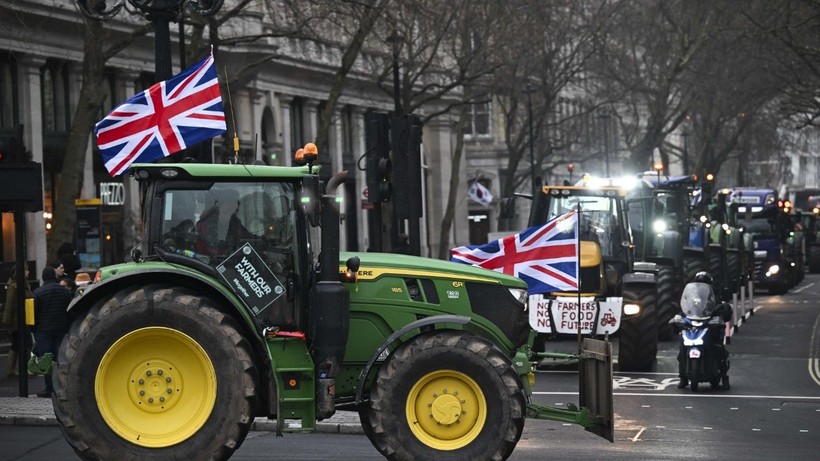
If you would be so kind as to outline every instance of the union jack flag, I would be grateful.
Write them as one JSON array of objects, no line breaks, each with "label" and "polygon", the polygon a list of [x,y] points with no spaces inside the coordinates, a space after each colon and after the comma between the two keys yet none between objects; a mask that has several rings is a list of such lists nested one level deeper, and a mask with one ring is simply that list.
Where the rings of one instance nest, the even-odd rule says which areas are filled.
[{"label": "union jack flag", "polygon": [[167,156],[203,141],[214,137],[226,131],[226,123],[213,55],[208,56],[200,62],[165,81],[159,82],[116,107],[94,127],[97,141],[106,168],[112,177],[123,173],[133,162],[150,162]]},{"label": "union jack flag", "polygon": [[483,245],[471,247],[463,246],[451,250],[451,261],[474,265],[516,276],[527,283],[529,295],[560,291],[573,291],[578,289],[578,212],[574,210],[550,221],[544,225],[531,227],[517,234],[507,236]]}]

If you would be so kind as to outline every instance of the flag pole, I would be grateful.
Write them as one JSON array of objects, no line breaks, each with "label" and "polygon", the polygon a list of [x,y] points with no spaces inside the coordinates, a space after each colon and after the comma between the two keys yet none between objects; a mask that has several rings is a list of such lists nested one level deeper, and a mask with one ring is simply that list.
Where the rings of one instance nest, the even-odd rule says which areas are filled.
[{"label": "flag pole", "polygon": [[580,234],[581,212],[581,200],[579,199],[576,209],[577,216],[576,217],[575,233],[576,239],[576,266],[577,288],[578,316],[577,314],[577,340],[578,354],[580,357],[582,350],[581,319],[581,284],[580,261],[581,254],[580,251]]},{"label": "flag pole", "polygon": [[225,67],[225,76],[226,90],[229,104],[231,112],[232,123],[234,128],[233,147],[234,153],[234,158],[233,163],[236,164],[238,163],[238,159],[239,147],[240,145],[237,131],[235,114],[234,113],[234,108],[230,91],[227,67]]}]

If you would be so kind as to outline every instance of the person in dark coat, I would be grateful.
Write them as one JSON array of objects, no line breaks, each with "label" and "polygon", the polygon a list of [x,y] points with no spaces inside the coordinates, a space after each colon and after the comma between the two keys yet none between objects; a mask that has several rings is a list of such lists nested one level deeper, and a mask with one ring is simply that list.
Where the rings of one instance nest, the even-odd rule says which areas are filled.
[{"label": "person in dark coat", "polygon": [[57,256],[59,263],[62,263],[66,275],[73,279],[75,278],[76,272],[80,269],[81,265],[77,252],[72,244],[68,242],[64,242],[58,249]]},{"label": "person in dark coat", "polygon": [[[60,345],[70,326],[72,320],[67,310],[68,305],[72,299],[71,293],[57,283],[55,268],[48,266],[42,270],[42,286],[33,291],[35,317],[33,326],[37,358],[42,358],[44,354],[51,353],[56,358]],[[50,397],[53,392],[53,385],[51,373],[44,374],[45,390],[37,394],[40,397]]]}]

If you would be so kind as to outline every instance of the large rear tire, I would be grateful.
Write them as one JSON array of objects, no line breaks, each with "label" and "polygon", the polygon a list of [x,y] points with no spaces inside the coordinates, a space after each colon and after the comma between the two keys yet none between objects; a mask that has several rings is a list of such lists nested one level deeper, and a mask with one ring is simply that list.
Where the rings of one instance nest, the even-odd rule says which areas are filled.
[{"label": "large rear tire", "polygon": [[658,321],[658,339],[664,341],[668,341],[676,338],[674,329],[668,322],[677,314],[681,312],[680,301],[683,286],[681,281],[673,266],[665,265],[659,265],[657,293]]},{"label": "large rear tire", "polygon": [[422,335],[400,346],[380,369],[372,390],[369,415],[371,443],[389,460],[433,460],[450,461],[473,460],[504,460],[512,453],[522,433],[526,412],[526,402],[519,377],[506,356],[489,342],[470,333],[455,331],[441,331]]},{"label": "large rear tire", "polygon": [[634,317],[622,318],[620,328],[618,332],[619,340],[619,351],[618,355],[619,369],[623,371],[634,371],[645,372],[653,370],[657,353],[658,339],[657,290],[657,286],[653,284],[625,284],[623,290],[623,300],[624,304],[632,302],[641,305],[641,313]]},{"label": "large rear tire", "polygon": [[63,433],[78,455],[86,460],[107,460],[228,459],[243,442],[253,420],[256,398],[257,371],[251,358],[251,346],[241,334],[235,320],[217,309],[215,303],[188,290],[157,285],[150,285],[121,291],[98,303],[74,321],[61,347],[55,374],[54,409]]}]

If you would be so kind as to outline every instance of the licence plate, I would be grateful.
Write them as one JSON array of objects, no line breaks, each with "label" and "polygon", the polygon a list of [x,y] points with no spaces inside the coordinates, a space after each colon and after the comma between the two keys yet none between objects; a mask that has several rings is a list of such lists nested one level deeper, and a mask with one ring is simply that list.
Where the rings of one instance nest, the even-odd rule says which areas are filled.
[{"label": "licence plate", "polygon": [[689,354],[689,358],[700,358],[701,354],[701,351],[698,349],[690,349]]}]

